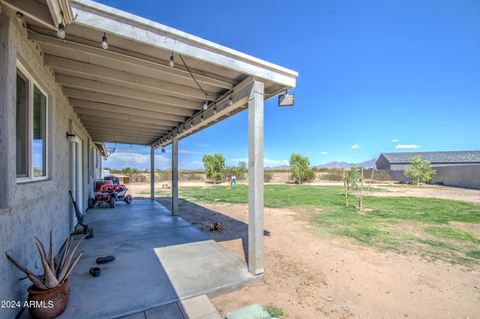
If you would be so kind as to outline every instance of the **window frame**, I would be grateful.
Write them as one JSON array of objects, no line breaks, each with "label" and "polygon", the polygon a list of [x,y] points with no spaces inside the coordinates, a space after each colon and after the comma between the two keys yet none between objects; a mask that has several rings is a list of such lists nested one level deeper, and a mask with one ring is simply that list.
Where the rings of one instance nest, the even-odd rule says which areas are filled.
[{"label": "window frame", "polygon": [[[16,67],[16,74],[19,72],[28,82],[28,114],[27,118],[28,132],[28,140],[27,138],[28,150],[27,163],[28,173],[27,177],[16,177],[16,182],[20,183],[49,180],[49,168],[49,141],[50,137],[49,130],[49,95],[21,62],[17,60]],[[34,86],[45,96],[45,161],[45,176],[34,176],[33,153],[33,133],[34,127],[33,123],[34,93]]]}]

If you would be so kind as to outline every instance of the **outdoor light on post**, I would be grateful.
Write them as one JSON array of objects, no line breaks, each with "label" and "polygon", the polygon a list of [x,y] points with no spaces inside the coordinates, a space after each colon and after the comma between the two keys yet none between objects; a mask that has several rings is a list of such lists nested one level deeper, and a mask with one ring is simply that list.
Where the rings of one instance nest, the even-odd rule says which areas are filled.
[{"label": "outdoor light on post", "polygon": [[109,49],[108,48],[108,40],[106,34],[106,32],[104,32],[104,34],[102,38],[102,40],[101,47],[105,50]]},{"label": "outdoor light on post", "polygon": [[175,64],[173,52],[172,54],[169,61],[169,65],[170,67],[174,67]]}]

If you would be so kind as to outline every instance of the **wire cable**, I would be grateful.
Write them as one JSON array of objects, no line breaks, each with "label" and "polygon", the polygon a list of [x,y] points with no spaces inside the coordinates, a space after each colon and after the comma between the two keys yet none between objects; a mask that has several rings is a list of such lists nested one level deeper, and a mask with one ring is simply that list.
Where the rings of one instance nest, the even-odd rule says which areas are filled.
[{"label": "wire cable", "polygon": [[188,66],[183,58],[183,57],[180,53],[179,55],[182,61],[190,75],[197,85],[201,91],[205,94],[207,100],[208,95],[206,91],[202,88],[196,79]]}]

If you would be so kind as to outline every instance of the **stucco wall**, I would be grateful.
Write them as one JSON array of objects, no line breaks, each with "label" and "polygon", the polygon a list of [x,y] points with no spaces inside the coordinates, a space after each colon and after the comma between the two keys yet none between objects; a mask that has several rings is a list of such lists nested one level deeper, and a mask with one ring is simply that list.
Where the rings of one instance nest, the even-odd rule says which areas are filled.
[{"label": "stucco wall", "polygon": [[[20,262],[38,274],[42,271],[33,240],[35,235],[42,240],[47,240],[49,228],[53,229],[55,247],[59,247],[68,234],[71,228],[73,212],[68,195],[70,186],[69,153],[69,144],[65,134],[72,124],[76,127],[76,132],[85,143],[83,153],[84,207],[86,207],[87,197],[90,191],[86,166],[87,160],[87,142],[90,138],[63,94],[60,86],[56,83],[52,71],[44,65],[42,52],[39,46],[28,39],[26,28],[22,21],[9,9],[0,4],[0,156],[0,300],[24,300],[29,281],[17,281],[23,275],[8,262],[4,255],[7,250]],[[18,58],[47,93],[49,100],[48,154],[49,180],[19,184],[16,180],[15,125],[15,104],[16,62]],[[19,309],[0,309],[0,318],[13,318]]]}]

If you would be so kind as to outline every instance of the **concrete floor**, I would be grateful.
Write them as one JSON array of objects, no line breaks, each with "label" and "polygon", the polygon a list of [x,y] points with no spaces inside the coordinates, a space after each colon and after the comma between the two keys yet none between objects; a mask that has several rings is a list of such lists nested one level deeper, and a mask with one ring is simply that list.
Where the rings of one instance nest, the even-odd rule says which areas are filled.
[{"label": "concrete floor", "polygon": [[[180,217],[172,217],[167,209],[159,203],[149,200],[134,200],[133,204],[129,206],[123,203],[118,204],[115,209],[105,208],[90,209],[86,215],[86,221],[94,230],[95,238],[82,242],[81,249],[86,253],[69,279],[71,287],[71,298],[66,311],[60,318],[115,318],[127,315],[137,314],[156,308],[201,295],[212,296],[240,288],[257,279],[248,272],[246,264],[242,260],[225,249]],[[115,255],[116,261],[101,266],[102,272],[101,277],[93,278],[88,272],[90,267],[96,266],[95,258],[107,255]]]}]

